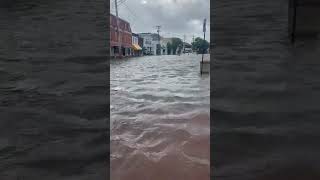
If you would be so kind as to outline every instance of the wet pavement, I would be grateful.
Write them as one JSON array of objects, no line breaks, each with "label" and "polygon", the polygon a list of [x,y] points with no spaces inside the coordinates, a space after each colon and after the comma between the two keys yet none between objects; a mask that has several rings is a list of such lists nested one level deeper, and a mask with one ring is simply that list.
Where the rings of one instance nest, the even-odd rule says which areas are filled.
[{"label": "wet pavement", "polygon": [[197,179],[208,180],[210,175],[210,152],[209,145],[210,124],[209,120],[210,92],[210,78],[208,74],[201,76],[199,69],[201,56],[192,54],[177,56],[173,55],[165,56],[149,56],[132,58],[121,60],[112,60],[110,64],[110,72],[111,134],[111,180],[125,180],[129,179],[136,180],[192,180]]}]

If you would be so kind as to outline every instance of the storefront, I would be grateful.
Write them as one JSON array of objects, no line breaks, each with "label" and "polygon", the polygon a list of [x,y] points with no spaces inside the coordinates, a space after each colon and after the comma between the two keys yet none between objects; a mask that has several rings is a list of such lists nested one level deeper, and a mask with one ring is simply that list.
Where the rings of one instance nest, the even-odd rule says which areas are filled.
[{"label": "storefront", "polygon": [[132,35],[131,31],[130,24],[124,20],[119,18],[118,21],[118,25],[117,22],[117,17],[111,14],[110,17],[110,56],[115,57],[124,57],[131,56],[132,40]]},{"label": "storefront", "polygon": [[133,44],[132,47],[133,51],[131,52],[133,52],[133,56],[142,56],[143,55],[142,48],[137,44]]}]

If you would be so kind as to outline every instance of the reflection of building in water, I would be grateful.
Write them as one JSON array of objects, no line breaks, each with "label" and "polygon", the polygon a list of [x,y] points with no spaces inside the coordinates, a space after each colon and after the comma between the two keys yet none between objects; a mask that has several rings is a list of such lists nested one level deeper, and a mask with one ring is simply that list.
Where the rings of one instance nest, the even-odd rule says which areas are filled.
[{"label": "reflection of building in water", "polygon": [[113,56],[121,56],[119,57],[126,56],[131,56],[132,39],[132,35],[130,25],[128,22],[120,18],[119,19],[118,25],[119,27],[119,37],[121,38],[118,38],[117,27],[117,17],[111,14],[110,15],[110,55]]}]

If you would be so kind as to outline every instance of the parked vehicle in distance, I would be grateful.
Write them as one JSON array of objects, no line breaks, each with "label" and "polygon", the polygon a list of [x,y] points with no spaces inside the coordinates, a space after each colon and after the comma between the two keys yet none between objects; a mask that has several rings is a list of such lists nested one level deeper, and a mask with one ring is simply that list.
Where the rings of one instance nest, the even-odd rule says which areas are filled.
[{"label": "parked vehicle in distance", "polygon": [[183,53],[192,53],[192,48],[185,48]]}]

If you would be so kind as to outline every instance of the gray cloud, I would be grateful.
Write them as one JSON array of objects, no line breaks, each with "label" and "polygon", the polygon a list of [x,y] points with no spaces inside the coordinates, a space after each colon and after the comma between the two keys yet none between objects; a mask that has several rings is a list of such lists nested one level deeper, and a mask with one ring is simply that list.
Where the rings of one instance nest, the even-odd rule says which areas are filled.
[{"label": "gray cloud", "polygon": [[[207,17],[207,25],[206,40],[210,41],[210,0],[117,0],[120,2],[119,8],[119,16],[124,19],[130,22],[132,31],[137,33],[142,32],[152,32],[156,33],[155,25],[161,25],[161,35],[167,37],[171,37],[173,36],[182,38],[185,33],[188,42],[191,42],[193,34],[196,37],[203,37],[202,27],[203,19]],[[110,0],[110,9],[111,13],[115,14],[114,0]],[[123,1],[125,3],[121,3]]]}]

